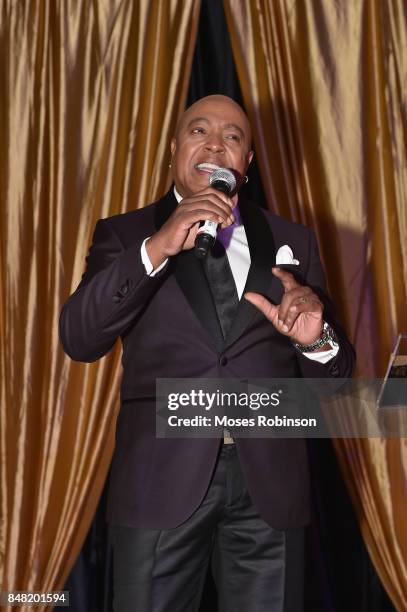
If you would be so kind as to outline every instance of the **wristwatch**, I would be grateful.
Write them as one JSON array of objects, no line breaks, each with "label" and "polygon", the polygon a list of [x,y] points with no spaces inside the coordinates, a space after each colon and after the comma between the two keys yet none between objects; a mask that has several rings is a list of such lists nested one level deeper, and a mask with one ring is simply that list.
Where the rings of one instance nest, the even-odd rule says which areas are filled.
[{"label": "wristwatch", "polygon": [[324,322],[323,329],[321,337],[312,343],[307,345],[297,343],[293,341],[294,347],[302,353],[311,352],[323,347],[326,344],[330,342],[337,342],[337,337],[334,331],[328,323]]}]

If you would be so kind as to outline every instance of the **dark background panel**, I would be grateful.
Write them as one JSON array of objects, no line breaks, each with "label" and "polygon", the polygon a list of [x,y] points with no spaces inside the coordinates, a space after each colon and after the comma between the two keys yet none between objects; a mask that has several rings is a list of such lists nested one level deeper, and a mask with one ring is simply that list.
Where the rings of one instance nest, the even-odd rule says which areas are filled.
[{"label": "dark background panel", "polygon": [[[221,94],[231,97],[244,108],[244,106],[235,66],[222,2],[218,0],[207,0],[202,2],[196,45],[187,100],[187,106],[206,95]],[[245,196],[267,209],[267,205],[256,160],[256,152],[247,174],[249,181],[243,188]]]}]

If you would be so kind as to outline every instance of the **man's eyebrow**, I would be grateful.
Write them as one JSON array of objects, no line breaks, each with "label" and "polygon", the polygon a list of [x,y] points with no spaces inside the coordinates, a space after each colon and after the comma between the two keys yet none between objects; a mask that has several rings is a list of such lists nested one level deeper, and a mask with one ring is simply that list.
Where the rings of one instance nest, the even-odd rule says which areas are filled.
[{"label": "man's eyebrow", "polygon": [[229,123],[224,126],[227,129],[232,128],[240,132],[241,135],[244,136],[244,132],[242,128],[238,125],[234,123]]},{"label": "man's eyebrow", "polygon": [[188,128],[192,125],[197,122],[204,122],[209,123],[209,121],[207,118],[203,117],[195,117],[189,121],[186,127]]}]

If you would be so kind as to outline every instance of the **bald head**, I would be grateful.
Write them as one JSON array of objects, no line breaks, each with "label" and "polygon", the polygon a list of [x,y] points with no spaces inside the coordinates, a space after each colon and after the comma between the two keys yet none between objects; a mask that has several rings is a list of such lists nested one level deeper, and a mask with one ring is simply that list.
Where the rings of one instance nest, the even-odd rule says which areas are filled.
[{"label": "bald head", "polygon": [[172,162],[172,170],[174,181],[179,192],[184,197],[192,195],[208,186],[210,173],[217,167],[229,168],[239,175],[244,176],[253,155],[251,148],[251,128],[247,117],[240,105],[230,98],[222,95],[210,95],[197,101],[186,110],[180,119],[174,137],[171,142]]}]

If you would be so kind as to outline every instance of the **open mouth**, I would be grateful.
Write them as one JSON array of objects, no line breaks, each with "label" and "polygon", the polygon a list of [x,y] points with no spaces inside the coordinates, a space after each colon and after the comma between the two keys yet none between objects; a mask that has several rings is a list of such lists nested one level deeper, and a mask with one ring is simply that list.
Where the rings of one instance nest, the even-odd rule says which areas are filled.
[{"label": "open mouth", "polygon": [[210,174],[215,170],[216,170],[221,167],[220,166],[210,162],[204,162],[197,164],[193,167],[198,170],[205,173]]}]

